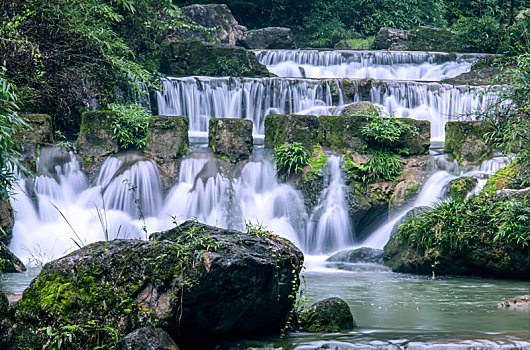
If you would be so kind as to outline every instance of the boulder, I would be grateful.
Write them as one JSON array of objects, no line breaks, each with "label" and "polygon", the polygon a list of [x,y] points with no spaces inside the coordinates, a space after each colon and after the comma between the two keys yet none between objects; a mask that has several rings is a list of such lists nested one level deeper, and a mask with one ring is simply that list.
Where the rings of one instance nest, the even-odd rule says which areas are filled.
[{"label": "boulder", "polygon": [[420,26],[408,31],[407,40],[405,50],[418,51],[454,52],[459,51],[459,47],[456,39],[457,33],[445,29],[428,26]]},{"label": "boulder", "polygon": [[405,50],[409,33],[410,32],[406,30],[402,30],[386,27],[382,27],[378,32],[375,38],[373,46],[376,49]]},{"label": "boulder", "polygon": [[278,147],[284,144],[289,143],[298,142],[303,144],[310,152],[314,146],[318,144],[319,117],[308,115],[281,115],[277,114],[266,116],[265,121],[265,137],[264,144],[266,148]]},{"label": "boulder", "polygon": [[0,349],[11,349],[12,334],[13,336],[12,322],[10,319],[10,311],[8,299],[6,294],[2,291],[0,291]]},{"label": "boulder", "polygon": [[325,260],[328,262],[334,262],[357,263],[364,263],[383,264],[383,250],[365,247],[362,247],[357,249],[340,251],[341,252],[336,253],[327,259]]},{"label": "boulder", "polygon": [[465,199],[470,192],[474,189],[477,184],[478,180],[475,178],[465,176],[467,177],[461,177],[453,180],[449,182],[448,187],[446,192],[450,198],[455,199]]},{"label": "boulder", "polygon": [[89,162],[99,162],[103,157],[116,152],[120,149],[117,141],[113,139],[113,129],[112,124],[116,117],[115,113],[111,111],[90,111],[83,113],[82,117],[80,131],[75,146],[81,156],[85,158]]},{"label": "boulder", "polygon": [[159,328],[147,327],[137,329],[126,336],[117,344],[117,350],[179,350],[178,346],[172,339],[167,332]]},{"label": "boulder", "polygon": [[[279,331],[286,322],[293,307],[294,299],[290,296],[299,284],[299,274],[303,261],[303,254],[288,241],[258,230],[246,233],[221,229],[189,221],[171,230],[151,235],[150,241],[120,240],[90,244],[64,257],[47,264],[24,292],[16,312],[15,348],[40,348],[46,341],[46,334],[37,330],[47,326],[55,329],[72,324],[82,325],[91,320],[98,325],[109,325],[121,334],[127,334],[141,327],[155,327],[164,329],[178,344],[192,344],[197,348],[205,348],[218,337],[230,334],[238,336],[262,332]],[[82,343],[85,349],[94,346],[95,339],[88,334],[78,334],[71,348],[78,348]],[[99,340],[104,341],[106,336],[103,332]]]},{"label": "boulder", "polygon": [[26,271],[26,268],[22,261],[11,252],[3,242],[0,242],[0,273],[14,273]]},{"label": "boulder", "polygon": [[490,123],[483,121],[448,121],[445,126],[445,142],[444,151],[448,153],[452,153],[462,166],[470,164],[477,164],[490,154],[492,150],[491,146],[484,141],[485,134],[493,131],[493,127]]},{"label": "boulder", "polygon": [[290,28],[278,27],[268,27],[265,28],[250,30],[243,34],[238,44],[239,45],[249,49],[291,49],[295,48],[292,34]]},{"label": "boulder", "polygon": [[521,295],[523,296],[519,296],[512,298],[507,299],[502,302],[498,303],[497,308],[500,309],[521,310],[530,311],[530,295]]},{"label": "boulder", "polygon": [[170,42],[170,49],[161,66],[161,71],[167,75],[176,76],[189,76],[193,75],[214,76],[253,77],[267,77],[272,76],[265,66],[260,63],[254,53],[243,48],[209,43],[204,43],[197,41]]},{"label": "boulder", "polygon": [[428,156],[417,156],[408,158],[401,160],[405,163],[401,174],[397,180],[398,181],[389,203],[389,209],[391,213],[399,209],[404,207],[413,200],[418,193],[422,185],[425,181],[433,168],[432,158]]},{"label": "boulder", "polygon": [[180,163],[179,160],[185,154],[189,147],[188,133],[189,121],[187,117],[169,116],[153,116],[149,122],[148,135],[148,139],[145,149],[145,153],[153,157],[156,161],[165,183],[164,187],[168,188],[174,184],[175,179],[178,179],[179,167]]},{"label": "boulder", "polygon": [[440,82],[457,86],[460,85],[470,85],[474,86],[487,85],[509,84],[513,78],[510,72],[513,67],[513,63],[503,57],[498,57],[495,56],[491,57],[486,57],[482,58],[473,64],[470,72],[463,73],[453,78],[446,78]]},{"label": "boulder", "polygon": [[346,106],[343,110],[341,114],[343,116],[364,116],[371,117],[369,116],[379,115],[379,110],[376,106],[371,103],[367,101],[360,101],[362,102],[353,103]]},{"label": "boulder", "polygon": [[12,237],[12,231],[14,224],[14,215],[13,210],[10,203],[8,199],[0,197],[0,241],[8,245]]},{"label": "boulder", "polygon": [[300,326],[303,330],[314,332],[337,332],[350,330],[357,326],[350,309],[346,302],[339,298],[333,297],[318,302],[309,307],[301,312],[299,316]]},{"label": "boulder", "polygon": [[22,114],[21,117],[29,125],[22,131],[18,132],[13,136],[20,141],[22,158],[26,160],[32,160],[36,158],[38,149],[42,145],[53,143],[53,136],[52,119],[50,115],[44,114]]},{"label": "boulder", "polygon": [[214,153],[222,157],[226,157],[233,163],[240,161],[238,160],[248,159],[253,149],[253,136],[252,138],[253,125],[252,121],[243,119],[231,118],[211,118],[209,121],[209,133],[208,142]]},{"label": "boulder", "polygon": [[197,24],[207,28],[212,28],[215,30],[209,36],[206,34],[199,31],[190,31],[184,36],[198,38],[207,41],[211,38],[216,42],[235,46],[238,40],[240,40],[243,35],[246,31],[246,27],[239,25],[237,21],[233,16],[227,5],[223,4],[194,4],[192,5],[183,7],[182,12]]}]

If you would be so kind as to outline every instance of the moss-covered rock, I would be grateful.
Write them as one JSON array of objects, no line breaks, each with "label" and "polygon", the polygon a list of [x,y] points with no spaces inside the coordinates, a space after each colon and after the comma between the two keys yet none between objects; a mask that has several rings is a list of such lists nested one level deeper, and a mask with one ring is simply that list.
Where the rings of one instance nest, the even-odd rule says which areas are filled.
[{"label": "moss-covered rock", "polygon": [[299,316],[300,325],[303,330],[314,332],[336,332],[350,330],[357,326],[350,309],[347,303],[341,299],[335,297],[323,300],[316,303],[301,312]]},{"label": "moss-covered rock", "polygon": [[113,111],[89,111],[82,114],[81,126],[77,141],[76,142],[76,148],[81,156],[87,158],[93,162],[100,161],[102,157],[106,156],[119,150],[119,144],[113,139],[114,131],[113,133],[112,122],[115,120],[116,116]]},{"label": "moss-covered rock", "polygon": [[477,184],[478,180],[475,178],[465,176],[467,177],[461,177],[453,180],[449,182],[447,192],[450,198],[459,200],[465,199],[468,194],[474,189]]},{"label": "moss-covered rock", "polygon": [[22,261],[11,252],[3,242],[0,242],[0,273],[13,273],[26,271],[26,268]]},{"label": "moss-covered rock", "polygon": [[173,76],[188,76],[193,75],[216,76],[253,77],[267,77],[272,76],[265,66],[260,63],[254,53],[243,48],[204,43],[197,41],[184,41],[170,43],[171,50],[169,56],[165,58],[161,68],[164,73]]},{"label": "moss-covered rock", "polygon": [[290,28],[278,27],[269,27],[265,28],[250,30],[244,33],[237,44],[249,49],[294,49],[295,47],[292,34]]},{"label": "moss-covered rock", "polygon": [[[122,336],[142,327],[160,327],[180,344],[190,342],[200,348],[216,337],[226,334],[244,334],[263,331],[279,331],[287,319],[294,302],[289,296],[299,281],[297,277],[304,259],[302,253],[289,242],[261,232],[247,233],[224,230],[190,221],[169,231],[153,234],[150,241],[122,240],[94,243],[45,265],[39,275],[24,292],[16,311],[15,349],[41,348],[47,341],[46,331],[39,330],[46,326],[59,331],[64,325],[85,325],[90,320],[99,327],[108,326]],[[100,330],[98,340],[87,327],[85,332],[76,332],[69,349],[92,348],[98,343],[111,341],[110,334]]]},{"label": "moss-covered rock", "polygon": [[264,141],[265,147],[270,148],[278,147],[284,144],[289,143],[298,142],[302,144],[307,150],[311,151],[313,147],[319,144],[318,140],[319,118],[315,116],[307,115],[277,115],[268,115],[265,119],[265,139]]},{"label": "moss-covered rock", "polygon": [[407,41],[405,48],[406,50],[417,51],[458,52],[459,48],[456,37],[456,33],[445,29],[426,26],[420,26],[413,29],[408,32]]},{"label": "moss-covered rock", "polygon": [[444,151],[448,153],[452,153],[461,165],[475,164],[481,161],[491,153],[492,149],[484,140],[485,134],[493,131],[493,127],[490,123],[483,121],[451,121],[446,123],[445,128],[445,142]]},{"label": "moss-covered rock", "polygon": [[6,295],[3,291],[0,291],[0,349],[10,349],[12,344],[12,334],[13,336],[12,322],[10,318],[10,314],[9,305],[8,299]]},{"label": "moss-covered rock", "polygon": [[408,42],[409,31],[386,27],[379,28],[380,29],[375,37],[374,43],[373,45],[375,49],[390,50],[405,50]]},{"label": "moss-covered rock", "polygon": [[22,114],[21,117],[28,125],[28,127],[14,135],[14,138],[20,141],[21,149],[21,154],[24,160],[31,160],[36,158],[38,149],[43,145],[53,143],[53,134],[52,119],[50,115],[44,114]]},{"label": "moss-covered rock", "polygon": [[470,72],[463,73],[453,78],[448,78],[441,81],[445,83],[453,85],[469,85],[478,86],[483,85],[506,84],[510,83],[512,76],[509,71],[514,67],[505,58],[499,57],[485,57],[474,63]]},{"label": "moss-covered rock", "polygon": [[12,237],[12,231],[14,224],[14,213],[11,205],[8,199],[0,197],[0,241],[8,245]]},{"label": "moss-covered rock", "polygon": [[432,169],[432,165],[431,158],[427,156],[420,156],[418,157],[413,157],[402,160],[405,162],[401,175],[396,180],[397,184],[389,202],[389,210],[391,213],[406,206],[416,196]]},{"label": "moss-covered rock", "polygon": [[497,171],[494,175],[489,178],[484,188],[483,187],[483,192],[487,193],[494,194],[498,191],[506,188],[515,180],[521,175],[523,169],[522,165],[515,162],[513,162]]},{"label": "moss-covered rock", "polygon": [[148,135],[148,139],[145,149],[145,153],[153,157],[157,164],[164,180],[165,189],[171,187],[178,177],[180,162],[181,158],[189,148],[188,132],[189,124],[188,118],[175,116],[153,116],[149,122]]},{"label": "moss-covered rock", "polygon": [[253,124],[251,120],[232,118],[211,118],[209,121],[209,128],[208,143],[214,153],[222,157],[228,158],[231,162],[235,163],[239,161],[239,160],[248,159],[253,149],[253,138],[252,134],[253,128]]}]

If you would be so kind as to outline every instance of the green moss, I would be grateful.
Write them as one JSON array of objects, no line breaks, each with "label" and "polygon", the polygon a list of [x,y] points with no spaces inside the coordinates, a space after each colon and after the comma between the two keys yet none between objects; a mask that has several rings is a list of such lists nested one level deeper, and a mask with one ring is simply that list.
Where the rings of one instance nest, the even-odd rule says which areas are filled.
[{"label": "green moss", "polygon": [[449,194],[451,198],[456,199],[465,199],[468,194],[475,187],[477,183],[477,179],[469,177],[462,177],[457,179],[450,182],[449,187]]},{"label": "green moss", "polygon": [[483,190],[483,192],[489,193],[493,194],[500,190],[504,189],[510,182],[512,180],[518,177],[521,172],[521,166],[517,162],[513,162],[505,167],[497,171],[493,176],[489,178]]},{"label": "green moss", "polygon": [[301,143],[307,150],[311,152],[314,146],[319,144],[318,139],[319,117],[308,115],[268,115],[265,119],[265,147],[270,148],[280,147],[284,144],[288,144],[296,142]]},{"label": "green moss", "polygon": [[318,146],[314,146],[312,154],[309,160],[309,165],[310,169],[309,170],[304,177],[305,182],[309,181],[316,176],[320,175],[321,170],[327,162],[327,155],[323,151],[321,145],[316,145]]}]

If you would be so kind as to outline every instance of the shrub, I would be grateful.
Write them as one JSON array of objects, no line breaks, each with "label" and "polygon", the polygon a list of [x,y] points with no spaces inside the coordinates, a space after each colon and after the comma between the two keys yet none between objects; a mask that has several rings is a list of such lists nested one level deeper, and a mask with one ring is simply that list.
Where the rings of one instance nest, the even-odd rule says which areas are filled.
[{"label": "shrub", "polygon": [[143,107],[137,104],[119,105],[121,104],[110,104],[109,108],[116,113],[116,118],[113,123],[112,126],[114,134],[114,139],[118,141],[121,149],[127,149],[134,148],[138,150],[143,150],[147,142],[147,132],[151,113]]},{"label": "shrub", "polygon": [[285,144],[279,147],[274,149],[274,158],[278,173],[280,177],[288,177],[295,174],[299,172],[306,166],[309,164],[309,159],[310,155],[308,151],[304,148],[302,144],[297,142],[290,144]]},{"label": "shrub", "polygon": [[460,18],[452,27],[457,33],[457,43],[460,51],[473,52],[497,52],[499,45],[503,39],[499,20],[488,15],[481,17],[476,17]]},{"label": "shrub", "polygon": [[417,133],[416,129],[408,124],[394,118],[374,117],[369,124],[365,125],[361,130],[361,135],[370,146],[378,149],[393,150],[401,144],[401,138],[404,133],[407,132]]}]

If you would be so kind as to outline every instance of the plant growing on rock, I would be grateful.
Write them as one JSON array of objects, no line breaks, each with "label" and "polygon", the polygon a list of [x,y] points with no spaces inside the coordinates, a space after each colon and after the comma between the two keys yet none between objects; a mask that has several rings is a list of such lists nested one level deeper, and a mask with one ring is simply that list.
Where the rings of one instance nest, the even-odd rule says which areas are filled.
[{"label": "plant growing on rock", "polygon": [[309,153],[304,147],[301,143],[295,142],[291,144],[285,144],[281,146],[274,149],[274,158],[277,170],[279,176],[285,178],[300,172],[303,168],[309,164]]},{"label": "plant growing on rock", "polygon": [[116,118],[112,124],[114,135],[113,137],[118,141],[121,149],[125,149],[134,148],[138,150],[143,150],[147,142],[147,134],[151,113],[143,107],[137,104],[119,105],[121,104],[110,104],[109,108],[116,113]]}]

